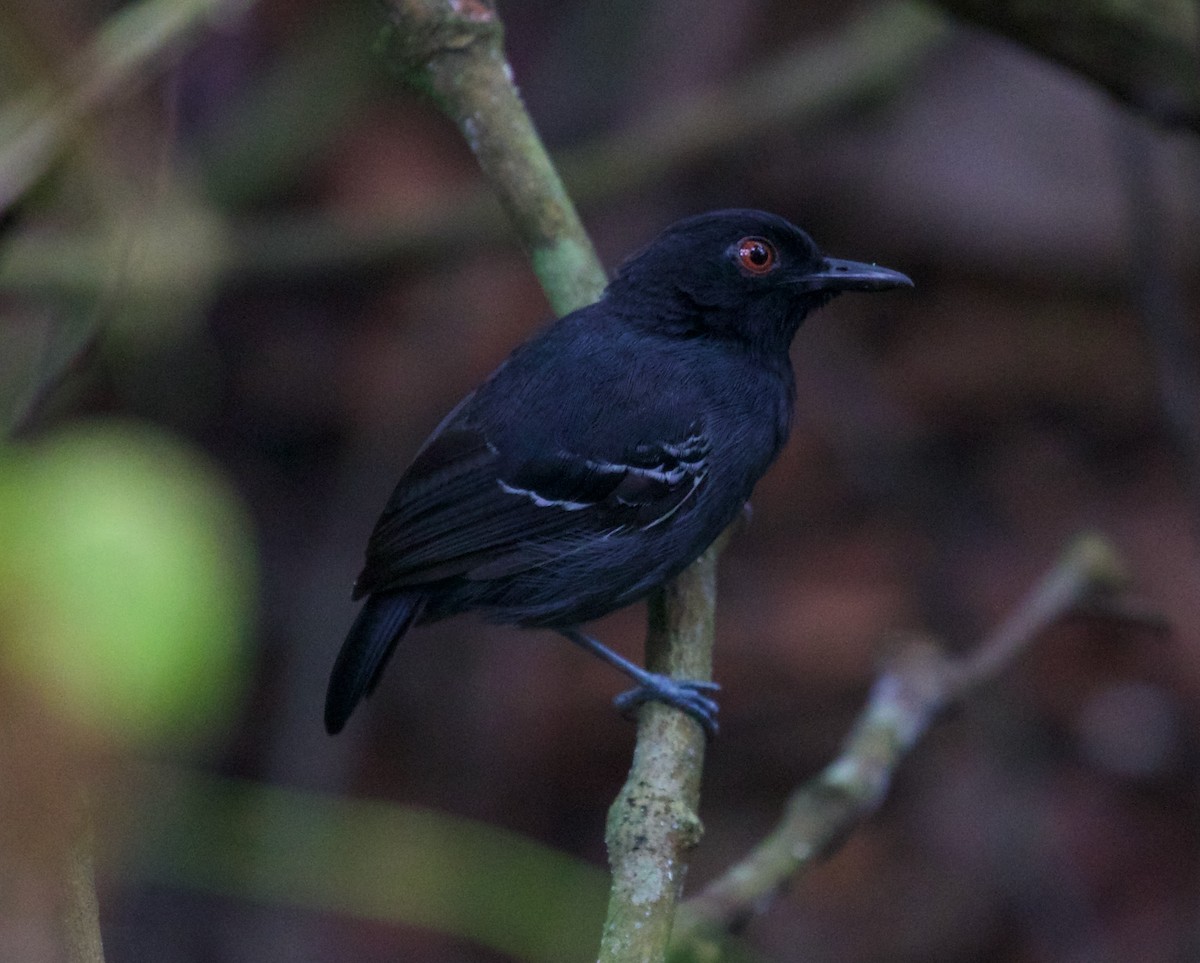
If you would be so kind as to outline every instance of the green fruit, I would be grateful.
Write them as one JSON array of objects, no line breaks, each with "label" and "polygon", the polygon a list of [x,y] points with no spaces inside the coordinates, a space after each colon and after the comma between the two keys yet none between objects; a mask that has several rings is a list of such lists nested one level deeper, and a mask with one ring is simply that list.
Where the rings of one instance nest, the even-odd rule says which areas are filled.
[{"label": "green fruit", "polygon": [[235,706],[245,675],[245,644],[254,596],[254,554],[247,517],[236,495],[212,465],[192,447],[156,429],[128,422],[99,421],[70,428],[36,443],[0,449],[0,672],[16,672],[41,689],[45,703],[74,722],[119,740],[144,745],[193,737],[220,723]]}]

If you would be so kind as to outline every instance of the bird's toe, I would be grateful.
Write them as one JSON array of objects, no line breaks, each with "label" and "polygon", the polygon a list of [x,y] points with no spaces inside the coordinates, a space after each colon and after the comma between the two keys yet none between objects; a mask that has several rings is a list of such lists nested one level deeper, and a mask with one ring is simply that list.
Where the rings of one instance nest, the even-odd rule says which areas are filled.
[{"label": "bird's toe", "polygon": [[710,739],[717,734],[718,728],[716,717],[719,707],[717,701],[704,693],[719,691],[720,685],[708,680],[679,680],[653,673],[644,684],[620,694],[614,700],[614,705],[627,717],[631,717],[637,708],[647,702],[656,701],[669,705],[685,713],[698,722]]}]

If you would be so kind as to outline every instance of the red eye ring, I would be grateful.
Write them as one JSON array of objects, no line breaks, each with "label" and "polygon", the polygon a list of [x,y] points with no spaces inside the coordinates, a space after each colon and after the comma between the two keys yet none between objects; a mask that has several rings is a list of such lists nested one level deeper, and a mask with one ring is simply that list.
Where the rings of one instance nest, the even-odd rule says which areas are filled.
[{"label": "red eye ring", "polygon": [[740,240],[737,245],[737,259],[740,266],[749,273],[756,275],[763,275],[773,270],[777,263],[777,252],[775,246],[770,242],[762,237],[750,236]]}]

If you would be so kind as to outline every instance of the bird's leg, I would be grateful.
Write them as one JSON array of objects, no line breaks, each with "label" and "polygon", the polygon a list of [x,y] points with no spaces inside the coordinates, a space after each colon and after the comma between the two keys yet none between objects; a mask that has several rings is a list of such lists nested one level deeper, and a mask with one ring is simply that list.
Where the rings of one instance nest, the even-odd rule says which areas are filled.
[{"label": "bird's leg", "polygon": [[675,679],[667,675],[651,672],[631,662],[593,638],[573,628],[556,630],[575,644],[597,656],[639,683],[636,687],[617,696],[613,704],[625,714],[648,701],[659,701],[683,711],[698,722],[710,738],[716,735],[718,729],[716,718],[718,703],[708,695],[719,690],[719,684],[705,680]]}]

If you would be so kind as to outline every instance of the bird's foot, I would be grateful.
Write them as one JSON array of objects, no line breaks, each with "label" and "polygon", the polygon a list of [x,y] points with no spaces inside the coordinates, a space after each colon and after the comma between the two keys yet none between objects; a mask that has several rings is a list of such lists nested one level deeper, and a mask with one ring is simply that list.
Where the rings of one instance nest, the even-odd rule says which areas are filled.
[{"label": "bird's foot", "polygon": [[639,684],[635,688],[619,695],[614,701],[615,706],[627,717],[631,717],[635,709],[649,701],[658,701],[679,709],[696,720],[710,739],[717,734],[716,714],[719,708],[718,703],[706,693],[715,693],[721,688],[717,683],[706,680],[675,679],[659,673],[654,673],[634,664],[606,647],[593,638],[572,627],[557,629],[566,638],[607,662],[635,680]]},{"label": "bird's foot", "polygon": [[719,707],[718,703],[707,694],[719,691],[719,683],[705,680],[676,679],[657,673],[646,673],[640,685],[617,696],[613,703],[625,716],[630,717],[637,708],[649,701],[658,701],[678,709],[690,716],[702,727],[707,737],[711,739],[717,734],[718,728],[716,717]]}]

